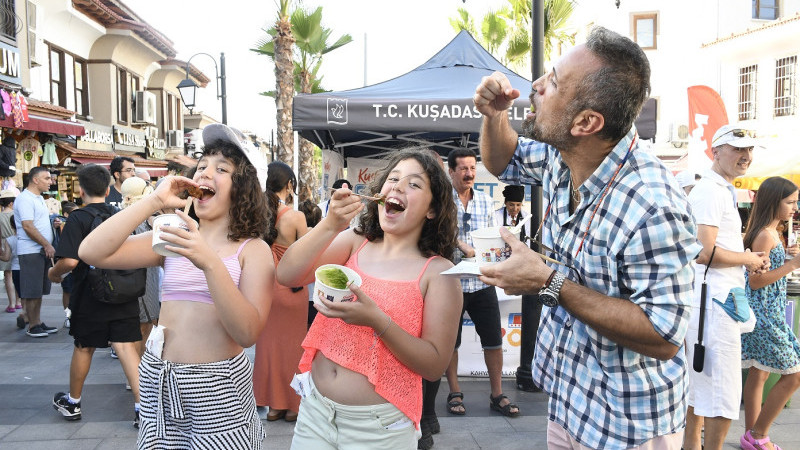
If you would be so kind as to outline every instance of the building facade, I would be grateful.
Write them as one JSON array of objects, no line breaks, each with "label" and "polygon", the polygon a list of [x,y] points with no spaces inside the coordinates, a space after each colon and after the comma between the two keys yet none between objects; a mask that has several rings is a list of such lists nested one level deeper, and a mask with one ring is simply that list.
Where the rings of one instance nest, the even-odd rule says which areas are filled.
[{"label": "building facade", "polygon": [[[70,174],[78,164],[91,162],[107,165],[115,155],[131,156],[138,166],[147,169],[153,177],[167,175],[167,161],[184,156],[183,110],[177,84],[186,77],[186,63],[175,59],[176,51],[168,37],[145,22],[123,3],[116,0],[0,0],[4,21],[0,41],[7,74],[0,78],[0,87],[25,93],[29,114],[44,111],[58,123],[73,128],[62,130],[38,130],[47,133],[45,139],[55,144],[56,163],[50,158],[33,161],[33,165],[46,164],[59,174],[59,191],[65,199],[74,196]],[[202,72],[189,65],[189,76],[201,87],[210,81]]]}]

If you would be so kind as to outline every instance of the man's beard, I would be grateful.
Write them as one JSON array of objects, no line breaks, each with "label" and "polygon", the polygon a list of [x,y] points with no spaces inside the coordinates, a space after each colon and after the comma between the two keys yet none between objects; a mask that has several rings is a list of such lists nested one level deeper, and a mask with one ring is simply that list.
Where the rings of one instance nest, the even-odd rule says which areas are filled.
[{"label": "man's beard", "polygon": [[[571,135],[569,131],[571,127],[571,120],[567,119],[560,120],[556,125],[548,127],[537,126],[535,118],[526,118],[523,122],[522,131],[524,136],[531,139],[551,145],[560,151],[568,151],[573,148],[577,142],[577,138]],[[568,114],[563,117],[569,117]]]}]

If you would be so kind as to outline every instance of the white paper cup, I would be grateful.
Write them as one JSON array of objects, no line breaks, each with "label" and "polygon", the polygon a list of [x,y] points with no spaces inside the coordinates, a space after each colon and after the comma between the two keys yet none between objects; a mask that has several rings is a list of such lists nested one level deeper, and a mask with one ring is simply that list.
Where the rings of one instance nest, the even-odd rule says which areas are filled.
[{"label": "white paper cup", "polygon": [[[475,254],[475,258],[477,262],[482,264],[493,263],[504,261],[511,255],[511,248],[501,237],[499,231],[500,227],[489,227],[478,229],[471,232]],[[519,231],[514,236],[519,239]]]},{"label": "white paper cup", "polygon": [[333,264],[328,264],[319,267],[315,273],[315,279],[313,299],[315,303],[319,303],[319,296],[322,295],[326,300],[334,302],[344,302],[355,301],[356,295],[349,289],[339,289],[328,286],[316,278],[317,272],[326,268],[337,268],[342,270],[348,278],[348,284],[354,283],[358,286],[362,284],[362,279],[356,272],[349,268],[344,266]]},{"label": "white paper cup", "polygon": [[176,214],[163,214],[156,217],[153,222],[152,245],[153,250],[158,254],[164,256],[182,256],[166,249],[166,245],[179,246],[167,242],[161,239],[161,228],[166,226],[183,228],[188,231],[188,224]]}]

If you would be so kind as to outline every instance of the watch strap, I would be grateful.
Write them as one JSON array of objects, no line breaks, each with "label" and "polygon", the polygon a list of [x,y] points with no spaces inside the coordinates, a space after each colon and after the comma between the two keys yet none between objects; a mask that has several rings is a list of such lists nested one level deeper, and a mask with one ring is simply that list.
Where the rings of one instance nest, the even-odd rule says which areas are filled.
[{"label": "watch strap", "polygon": [[554,277],[557,272],[556,270],[553,270],[546,281],[543,285],[541,289],[544,289],[548,287],[551,283]]}]

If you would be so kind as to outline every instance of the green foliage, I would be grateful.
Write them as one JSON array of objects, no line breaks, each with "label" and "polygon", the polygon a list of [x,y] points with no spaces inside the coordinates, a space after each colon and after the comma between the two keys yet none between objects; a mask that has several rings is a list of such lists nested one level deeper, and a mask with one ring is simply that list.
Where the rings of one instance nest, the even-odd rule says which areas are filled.
[{"label": "green foliage", "polygon": [[[292,34],[295,40],[295,55],[294,62],[295,92],[313,93],[325,92],[321,85],[322,77],[318,72],[324,55],[353,41],[349,34],[342,35],[332,44],[328,43],[332,34],[332,30],[322,25],[322,7],[317,7],[312,13],[301,7],[291,12],[290,19]],[[274,44],[273,40],[277,32],[274,28],[264,28],[265,36],[258,40],[255,47],[250,50],[274,59]],[[303,89],[302,81],[304,74],[309,76],[308,92]],[[263,95],[275,97],[275,90],[261,93]],[[281,8],[283,3],[290,0],[281,0]]]},{"label": "green foliage", "polygon": [[[530,0],[507,0],[508,4],[496,11],[490,10],[482,17],[480,33],[476,33],[475,21],[464,8],[458,8],[456,17],[449,20],[452,27],[457,31],[465,30],[469,32],[491,53],[501,62],[518,71],[529,65],[531,49],[531,33],[532,13]],[[573,0],[544,0],[544,58],[549,60],[555,44],[560,43],[574,44],[574,35],[568,32],[568,22],[574,8]]]}]

